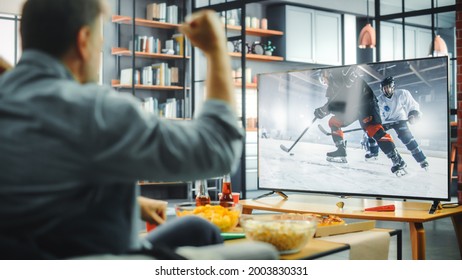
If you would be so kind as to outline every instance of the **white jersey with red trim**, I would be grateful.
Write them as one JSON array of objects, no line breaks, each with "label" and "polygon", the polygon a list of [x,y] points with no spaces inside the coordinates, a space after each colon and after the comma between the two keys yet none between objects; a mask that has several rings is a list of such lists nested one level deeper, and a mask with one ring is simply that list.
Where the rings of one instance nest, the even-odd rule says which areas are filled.
[{"label": "white jersey with red trim", "polygon": [[380,108],[380,112],[381,118],[383,123],[398,121],[407,120],[409,112],[414,110],[419,111],[419,105],[412,96],[408,90],[402,89],[395,89],[393,96],[390,98],[388,98],[382,94],[378,98],[378,104]]}]

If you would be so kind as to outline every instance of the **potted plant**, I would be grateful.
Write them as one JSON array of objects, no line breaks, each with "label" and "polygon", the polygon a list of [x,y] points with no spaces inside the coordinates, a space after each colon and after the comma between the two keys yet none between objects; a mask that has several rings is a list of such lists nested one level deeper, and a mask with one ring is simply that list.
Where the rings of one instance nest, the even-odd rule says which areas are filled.
[{"label": "potted plant", "polygon": [[271,41],[268,41],[264,48],[265,50],[265,55],[267,55],[271,56],[273,52],[276,48],[276,46],[272,45]]}]

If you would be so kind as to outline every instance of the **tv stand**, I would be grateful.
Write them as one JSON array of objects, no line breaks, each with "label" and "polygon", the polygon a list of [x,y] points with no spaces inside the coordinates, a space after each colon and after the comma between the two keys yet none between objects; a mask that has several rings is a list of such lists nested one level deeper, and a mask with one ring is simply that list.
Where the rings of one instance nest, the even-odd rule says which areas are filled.
[{"label": "tv stand", "polygon": [[435,200],[431,206],[430,211],[429,209],[429,214],[434,214],[436,210],[438,210],[440,206],[440,201],[436,200]]},{"label": "tv stand", "polygon": [[253,200],[257,200],[261,198],[266,197],[271,195],[276,194],[280,195],[284,200],[287,200],[288,198],[288,196],[281,191],[271,191],[271,192],[264,194],[252,199]]}]

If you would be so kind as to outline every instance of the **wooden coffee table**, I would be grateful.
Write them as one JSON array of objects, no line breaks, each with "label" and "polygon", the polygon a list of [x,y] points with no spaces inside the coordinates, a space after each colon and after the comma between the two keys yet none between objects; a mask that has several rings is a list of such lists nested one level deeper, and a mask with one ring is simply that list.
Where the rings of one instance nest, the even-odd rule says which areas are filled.
[{"label": "wooden coffee table", "polygon": [[[243,205],[243,213],[247,214],[251,214],[253,210],[262,210],[275,212],[298,213],[332,214],[345,218],[405,222],[409,223],[413,259],[425,259],[426,244],[423,223],[447,217],[451,217],[458,242],[459,250],[462,258],[462,206],[451,208],[445,208],[438,210],[433,214],[429,214],[432,203],[424,202],[391,201],[383,200],[353,198],[343,199],[336,197],[331,197],[312,195],[291,194],[286,201],[280,197],[267,197],[256,200],[241,200],[239,203]],[[364,208],[394,204],[396,209],[394,212],[365,212]],[[345,204],[343,209],[339,209],[335,204],[341,200]]]}]

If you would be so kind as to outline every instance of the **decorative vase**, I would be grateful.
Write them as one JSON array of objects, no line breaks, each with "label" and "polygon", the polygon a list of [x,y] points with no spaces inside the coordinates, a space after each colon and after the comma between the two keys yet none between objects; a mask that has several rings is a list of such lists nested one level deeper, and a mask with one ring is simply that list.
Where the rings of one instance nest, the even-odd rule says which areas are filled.
[{"label": "decorative vase", "polygon": [[271,56],[272,55],[272,51],[270,51],[266,50],[265,53],[265,55]]}]

